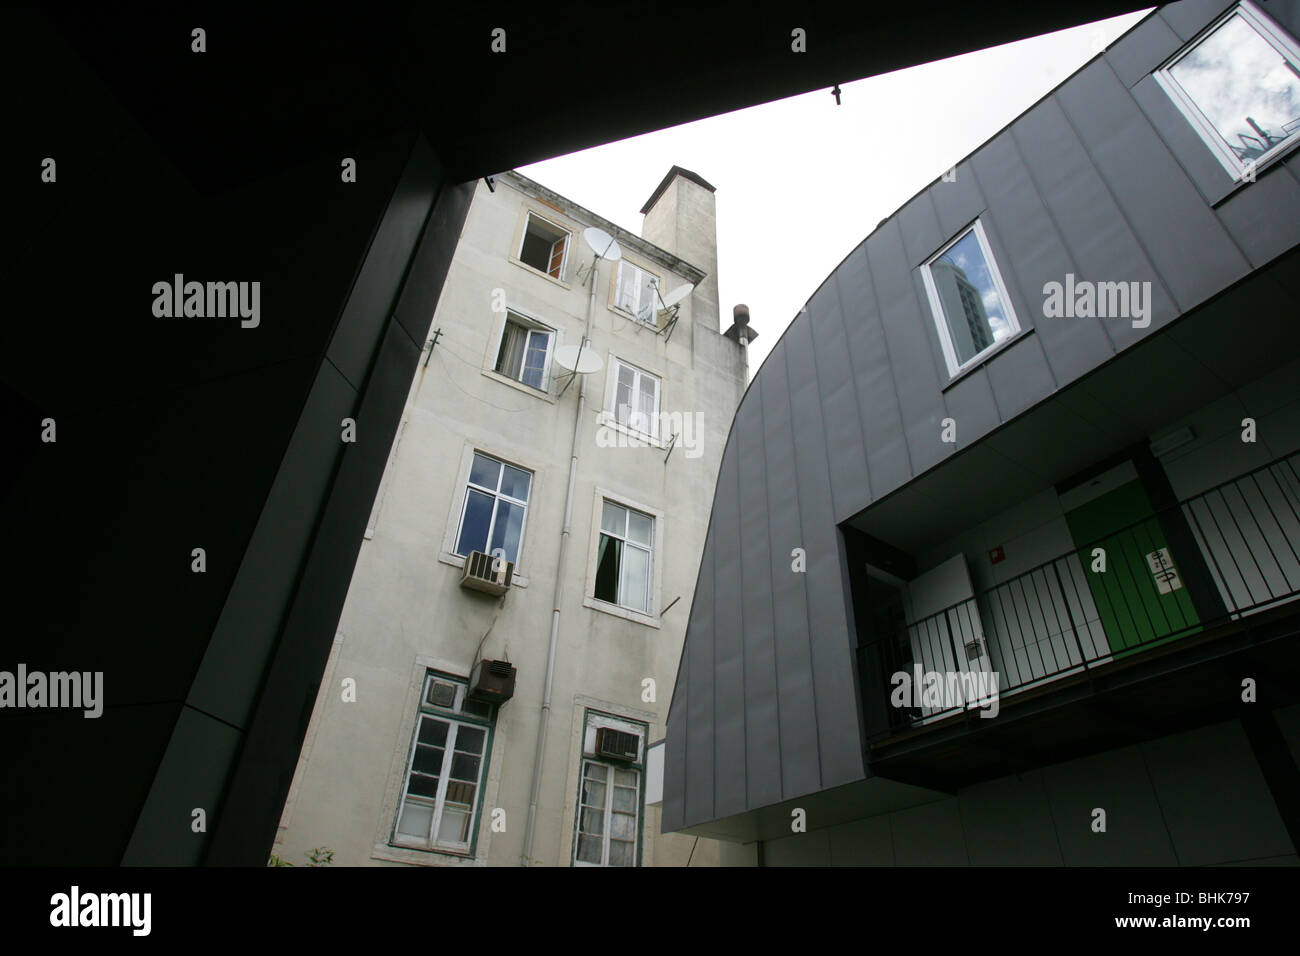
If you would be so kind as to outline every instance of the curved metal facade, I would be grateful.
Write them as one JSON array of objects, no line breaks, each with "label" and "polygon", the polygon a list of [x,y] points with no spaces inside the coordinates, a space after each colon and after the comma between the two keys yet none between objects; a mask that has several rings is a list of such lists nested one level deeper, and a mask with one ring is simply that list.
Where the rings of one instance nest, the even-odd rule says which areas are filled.
[{"label": "curved metal facade", "polygon": [[[1151,74],[1233,4],[1188,1],[1156,11],[957,166],[955,182],[934,182],[878,227],[830,274],[777,344],[743,397],[725,450],[668,723],[663,828],[673,830],[714,821],[865,777],[848,584],[839,525],[1201,304],[1300,243],[1300,153],[1293,151],[1248,185],[1234,184]],[[919,267],[976,217],[982,223],[1023,332],[977,369],[950,381]],[[1044,319],[1042,287],[1069,274],[1096,280],[1151,282],[1150,327],[1098,319]],[[1300,31],[1300,3],[1269,3],[1267,12],[1294,36]],[[948,417],[959,423],[956,445],[941,441],[941,422]],[[796,548],[806,552],[806,573],[791,570]]]}]

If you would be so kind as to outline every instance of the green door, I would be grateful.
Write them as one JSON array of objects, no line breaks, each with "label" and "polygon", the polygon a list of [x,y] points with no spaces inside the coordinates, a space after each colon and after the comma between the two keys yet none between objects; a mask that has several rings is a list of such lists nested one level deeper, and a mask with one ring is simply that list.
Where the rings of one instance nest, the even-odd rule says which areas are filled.
[{"label": "green door", "polygon": [[[1114,660],[1182,638],[1199,630],[1199,619],[1178,567],[1177,557],[1171,552],[1140,479],[1128,480],[1066,512],[1065,516],[1086,575],[1100,622],[1109,642]],[[1098,563],[1095,548],[1105,549],[1105,571],[1093,570]]]}]

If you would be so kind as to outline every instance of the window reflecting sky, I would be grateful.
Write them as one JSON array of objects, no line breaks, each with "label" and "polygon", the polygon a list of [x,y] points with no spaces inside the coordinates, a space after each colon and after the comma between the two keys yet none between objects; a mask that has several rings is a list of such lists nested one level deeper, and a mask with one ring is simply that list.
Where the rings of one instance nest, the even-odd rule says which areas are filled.
[{"label": "window reflecting sky", "polygon": [[[1243,159],[1257,157],[1288,134],[1284,127],[1300,118],[1300,79],[1288,66],[1282,55],[1237,14],[1174,66],[1170,71],[1230,147]],[[1265,140],[1246,120],[1251,117],[1274,140]]]},{"label": "window reflecting sky", "polygon": [[966,277],[979,291],[995,342],[1001,340],[1010,334],[1011,330],[985,258],[980,248],[975,232],[970,231],[944,253],[938,260],[952,263],[962,270]]}]

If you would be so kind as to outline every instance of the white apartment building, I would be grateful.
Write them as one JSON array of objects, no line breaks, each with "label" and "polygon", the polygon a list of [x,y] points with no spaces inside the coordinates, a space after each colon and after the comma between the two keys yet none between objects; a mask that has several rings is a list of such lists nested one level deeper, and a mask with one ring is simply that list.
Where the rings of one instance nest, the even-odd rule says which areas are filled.
[{"label": "white apartment building", "polygon": [[[640,238],[513,171],[479,183],[438,306],[372,514],[277,837],[275,855],[300,866],[313,847],[328,846],[336,865],[708,865],[718,863],[718,844],[686,835],[662,835],[647,750],[663,737],[723,447],[745,383],[744,347],[719,325],[714,188],[697,175],[674,166],[645,205]],[[614,239],[621,255],[598,260],[583,232],[593,226]],[[582,367],[600,366],[586,375],[566,370],[589,327]],[[512,686],[510,699],[494,704],[489,691]]]}]

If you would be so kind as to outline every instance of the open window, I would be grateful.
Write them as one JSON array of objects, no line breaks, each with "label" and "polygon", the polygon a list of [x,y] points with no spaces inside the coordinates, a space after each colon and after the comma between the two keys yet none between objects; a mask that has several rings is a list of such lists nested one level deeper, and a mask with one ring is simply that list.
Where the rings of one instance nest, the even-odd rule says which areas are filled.
[{"label": "open window", "polygon": [[550,360],[555,339],[555,331],[514,312],[507,312],[494,371],[541,391],[547,391],[549,387]]},{"label": "open window", "polygon": [[658,311],[659,303],[658,290],[659,278],[650,272],[630,263],[625,259],[620,259],[618,266],[618,273],[615,303],[617,308],[634,316],[639,321],[653,326],[658,324]]},{"label": "open window", "polygon": [[529,211],[518,256],[521,262],[558,280],[563,280],[565,271],[570,235],[566,230]]},{"label": "open window", "polygon": [[1235,181],[1248,177],[1248,173],[1300,141],[1300,45],[1253,4],[1245,1],[1223,16],[1154,74],[1158,82]]},{"label": "open window", "polygon": [[649,613],[653,579],[654,517],[631,509],[607,499],[603,500],[593,598],[643,613]]}]

